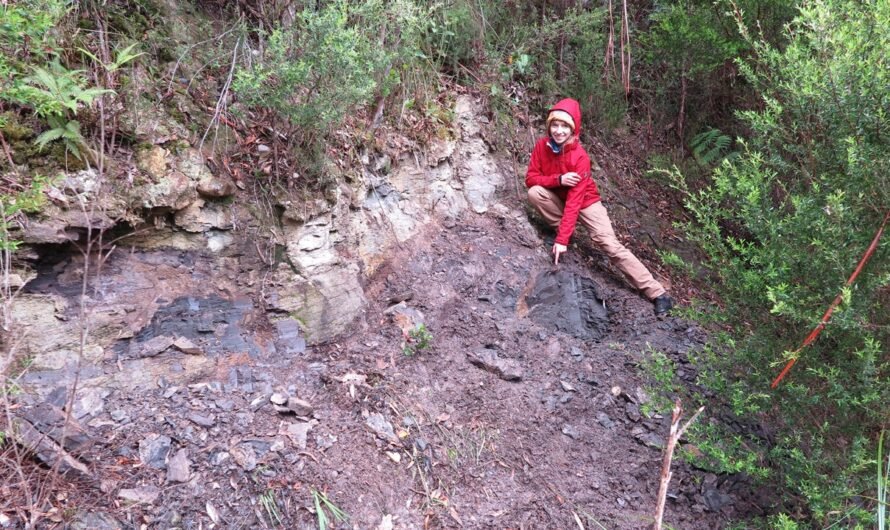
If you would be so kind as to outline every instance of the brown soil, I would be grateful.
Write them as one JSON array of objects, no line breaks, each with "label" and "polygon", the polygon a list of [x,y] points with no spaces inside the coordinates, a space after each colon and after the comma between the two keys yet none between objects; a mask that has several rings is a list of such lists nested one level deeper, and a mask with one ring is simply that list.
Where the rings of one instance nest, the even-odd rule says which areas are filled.
[{"label": "brown soil", "polygon": [[[522,210],[504,208],[497,214],[468,217],[451,226],[431,226],[399,250],[365,285],[370,304],[350,336],[291,355],[260,348],[207,352],[216,357],[216,369],[178,388],[165,383],[144,394],[112,393],[88,430],[96,442],[78,454],[95,469],[102,488],[86,485],[49,501],[59,526],[112,528],[104,512],[125,528],[205,528],[214,523],[223,528],[318,528],[312,491],[319,491],[350,516],[348,522],[331,522],[327,528],[385,529],[456,528],[643,528],[651,525],[668,419],[640,414],[646,398],[638,365],[651,347],[684,361],[686,352],[700,346],[706,337],[700,329],[676,318],[654,318],[651,304],[634,293],[609,269],[605,257],[583,245],[572,246],[559,270],[589,279],[608,308],[609,328],[601,340],[581,340],[531,316],[524,298],[537,274],[553,268],[541,237],[529,229]],[[674,528],[719,528],[755,512],[749,485],[743,477],[720,477],[676,463],[664,521]],[[138,450],[155,433],[172,439],[165,466],[180,449],[187,449],[188,481],[171,483],[165,470],[145,465]],[[275,410],[268,396],[276,389],[303,399],[314,407],[311,424]],[[473,353],[487,347],[520,371],[522,379],[509,381],[470,362]],[[117,497],[122,489],[158,487],[159,498],[150,504],[128,504]],[[291,424],[310,428],[304,449],[297,438],[283,434]],[[270,332],[262,317],[241,322],[258,337]],[[189,270],[200,269],[209,257],[190,257]],[[681,363],[679,376],[692,379],[692,367]],[[417,328],[422,321],[429,334],[427,346]]]}]

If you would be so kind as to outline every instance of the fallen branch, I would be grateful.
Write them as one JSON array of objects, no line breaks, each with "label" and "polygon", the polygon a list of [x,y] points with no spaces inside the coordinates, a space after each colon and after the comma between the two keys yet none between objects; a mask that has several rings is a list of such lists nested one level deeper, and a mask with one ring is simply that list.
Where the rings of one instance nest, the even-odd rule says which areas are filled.
[{"label": "fallen branch", "polygon": [[661,530],[664,511],[668,487],[672,474],[670,470],[673,454],[676,444],[689,427],[703,411],[705,407],[700,407],[690,419],[680,428],[680,419],[682,412],[681,400],[677,398],[672,413],[672,420],[670,428],[670,432],[665,449],[659,490],[655,515],[654,530]]},{"label": "fallen branch", "polygon": [[[791,353],[791,358],[780,373],[771,384],[771,388],[775,389],[797,361],[800,352],[815,340],[826,326],[833,312],[843,299],[843,290],[829,306],[817,326],[813,329],[800,346],[795,351]],[[855,269],[845,284],[845,287],[849,287],[855,280],[876,249],[886,225],[890,219],[890,210],[888,210],[871,243]]]}]

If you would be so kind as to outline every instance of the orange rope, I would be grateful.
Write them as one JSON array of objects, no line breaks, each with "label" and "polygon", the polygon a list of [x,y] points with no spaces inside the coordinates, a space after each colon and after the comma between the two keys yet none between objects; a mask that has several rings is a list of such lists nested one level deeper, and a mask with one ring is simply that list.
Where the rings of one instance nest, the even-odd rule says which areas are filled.
[{"label": "orange rope", "polygon": [[[797,356],[801,351],[815,340],[826,326],[833,312],[842,300],[843,294],[840,292],[828,308],[819,323],[810,333],[805,339],[799,348],[792,353],[792,357],[781,372],[771,384],[771,388],[775,389],[797,361]],[[890,217],[890,211],[889,209],[871,243],[856,268],[847,281],[845,286],[850,286],[859,274],[876,249],[884,229]]]}]

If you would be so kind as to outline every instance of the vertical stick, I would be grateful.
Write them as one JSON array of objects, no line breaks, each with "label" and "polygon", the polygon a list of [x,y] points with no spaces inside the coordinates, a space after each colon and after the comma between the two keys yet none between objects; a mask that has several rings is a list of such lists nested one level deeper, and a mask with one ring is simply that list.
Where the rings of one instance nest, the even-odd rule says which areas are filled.
[{"label": "vertical stick", "polygon": [[661,530],[667,492],[672,473],[670,470],[674,451],[676,444],[691,424],[695,421],[698,416],[704,409],[704,407],[699,408],[693,416],[680,428],[680,420],[682,412],[681,400],[677,398],[672,413],[672,419],[670,430],[665,449],[661,473],[660,486],[658,495],[653,530]]},{"label": "vertical stick", "polygon": [[620,44],[621,46],[622,80],[626,98],[629,94],[630,88],[631,50],[630,45],[629,26],[627,6],[627,0],[623,0],[623,15]]},{"label": "vertical stick", "polygon": [[609,31],[604,60],[604,65],[603,78],[604,80],[609,78],[610,70],[610,65],[614,74],[614,67],[615,69],[614,58],[614,21],[612,0],[608,0],[608,9]]}]

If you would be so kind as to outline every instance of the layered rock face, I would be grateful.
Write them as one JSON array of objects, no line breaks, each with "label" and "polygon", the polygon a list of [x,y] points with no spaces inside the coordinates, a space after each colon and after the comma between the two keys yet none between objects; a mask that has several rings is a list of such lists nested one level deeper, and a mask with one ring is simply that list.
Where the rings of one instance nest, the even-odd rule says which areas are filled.
[{"label": "layered rock face", "polygon": [[343,179],[321,196],[296,197],[283,193],[262,193],[209,168],[202,153],[170,132],[172,126],[149,127],[132,160],[115,165],[115,182],[89,169],[55,179],[47,193],[50,203],[42,215],[29,218],[17,235],[30,265],[14,272],[22,290],[11,307],[18,339],[12,347],[30,362],[22,382],[44,399],[79,374],[86,414],[95,414],[107,389],[131,390],[186,381],[215,367],[221,356],[292,355],[365,325],[361,316],[366,305],[365,280],[392,259],[402,243],[442,224],[456,224],[462,216],[486,213],[507,179],[485,142],[478,103],[467,95],[456,99],[454,123],[446,139],[438,139],[425,149],[407,148],[394,155],[366,154],[350,183]]}]

